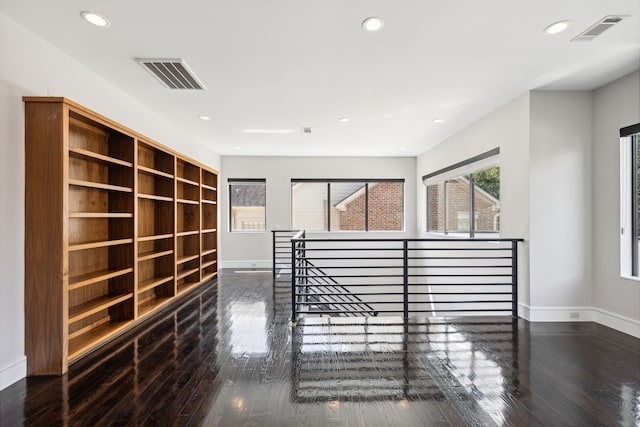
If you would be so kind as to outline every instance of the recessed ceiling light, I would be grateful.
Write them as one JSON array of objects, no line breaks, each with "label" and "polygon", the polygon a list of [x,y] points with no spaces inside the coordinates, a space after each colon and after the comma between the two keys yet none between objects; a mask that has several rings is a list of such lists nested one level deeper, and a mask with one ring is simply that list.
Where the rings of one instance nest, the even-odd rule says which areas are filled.
[{"label": "recessed ceiling light", "polygon": [[339,148],[334,146],[332,149],[334,151],[338,151],[339,149]]},{"label": "recessed ceiling light", "polygon": [[432,122],[439,124],[439,123],[443,123],[444,122],[444,118],[437,118],[432,120],[434,121]]},{"label": "recessed ceiling light", "polygon": [[242,149],[241,148],[240,146],[234,146],[233,149],[238,150]]},{"label": "recessed ceiling light", "polygon": [[338,119],[340,122],[345,123],[350,121],[351,120],[347,117],[342,117]]},{"label": "recessed ceiling light", "polygon": [[567,20],[563,20],[552,24],[545,28],[544,31],[545,34],[551,35],[559,33],[565,30],[569,27],[570,23],[571,22]]},{"label": "recessed ceiling light", "polygon": [[378,17],[368,17],[361,24],[363,29],[367,31],[374,32],[379,30],[383,28],[384,24],[384,22],[382,18]]},{"label": "recessed ceiling light", "polygon": [[199,118],[204,121],[208,121],[211,120],[211,117],[204,115],[200,115]]},{"label": "recessed ceiling light", "polygon": [[403,151],[407,149],[404,147],[399,147],[399,150],[402,151]]},{"label": "recessed ceiling light", "polygon": [[102,16],[92,12],[88,11],[84,11],[79,15],[86,21],[94,25],[99,27],[106,28],[110,26],[110,22]]}]

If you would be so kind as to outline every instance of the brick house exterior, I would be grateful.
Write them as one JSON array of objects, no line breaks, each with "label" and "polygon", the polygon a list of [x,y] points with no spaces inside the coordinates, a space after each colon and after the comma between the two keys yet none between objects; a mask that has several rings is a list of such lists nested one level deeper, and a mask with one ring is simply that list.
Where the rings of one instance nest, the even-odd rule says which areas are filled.
[{"label": "brick house exterior", "polygon": [[[464,178],[460,177],[447,181],[448,200],[446,229],[453,232],[460,231],[469,231],[469,210],[470,206],[469,181]],[[475,216],[475,231],[499,231],[499,201],[478,187],[476,187],[475,192],[474,210]],[[427,231],[445,231],[444,217],[445,213],[444,204],[444,182],[428,186],[427,213]]]},{"label": "brick house exterior", "polygon": [[[368,230],[402,231],[404,227],[404,184],[395,182],[369,183],[368,190],[369,214],[368,219],[369,223]],[[361,231],[365,230],[365,220],[366,198],[365,189],[362,188],[335,205],[339,212],[340,230],[348,230]]]}]

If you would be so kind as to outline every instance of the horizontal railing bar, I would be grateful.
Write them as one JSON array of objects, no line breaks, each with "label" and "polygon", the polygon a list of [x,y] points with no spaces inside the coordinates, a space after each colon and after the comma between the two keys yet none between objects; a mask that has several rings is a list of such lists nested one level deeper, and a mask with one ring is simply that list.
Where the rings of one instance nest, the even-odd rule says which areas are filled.
[{"label": "horizontal railing bar", "polygon": [[[415,266],[409,265],[408,268],[420,268],[429,269],[458,268],[513,268],[513,265],[440,265],[436,266],[436,265]],[[334,267],[322,267],[325,268],[336,268]]]},{"label": "horizontal railing bar", "polygon": [[465,260],[474,259],[490,259],[494,260],[503,259],[512,259],[512,257],[510,256],[496,257],[482,257],[476,256],[478,257],[407,257],[408,260],[446,260],[467,259]]},{"label": "horizontal railing bar", "polygon": [[[365,260],[369,259],[382,260],[403,260],[403,257],[347,257],[349,258],[341,257],[305,257],[306,260],[314,261],[317,260],[344,260],[348,261],[355,260]],[[327,268],[323,266],[319,268]]]},{"label": "horizontal railing bar", "polygon": [[[427,309],[419,310],[413,309],[408,312],[415,313],[443,312],[492,312],[511,312],[511,309],[505,309],[494,308],[490,309]],[[305,311],[304,314],[328,314],[351,313],[366,313],[371,311],[369,310],[354,311],[336,310],[317,310],[313,311]],[[404,310],[375,310],[379,313],[402,313]]]},{"label": "horizontal railing bar", "polygon": [[[391,269],[395,269],[402,268],[402,266],[396,265],[392,266],[382,265],[372,265],[368,266],[364,265],[356,265],[354,266],[322,266],[321,268],[322,270],[335,269],[370,269],[372,268],[377,269],[386,268]],[[319,268],[315,266],[303,266],[302,269],[315,270]]]},{"label": "horizontal railing bar", "polygon": [[511,274],[413,274],[409,277],[511,277]]},{"label": "horizontal railing bar", "polygon": [[312,238],[308,237],[303,239],[293,239],[295,240],[304,241],[308,243],[319,242],[373,242],[377,241],[390,242],[405,242],[403,241],[412,242],[448,242],[452,243],[463,242],[521,242],[525,240],[521,238],[457,238],[453,239],[441,238],[359,238]]},{"label": "horizontal railing bar", "polygon": [[[339,275],[323,276],[307,275],[301,274],[297,274],[295,275],[299,278],[308,278],[321,277],[344,278],[364,278],[385,277],[404,277],[401,275]],[[301,267],[297,267],[301,269],[303,268]]]}]

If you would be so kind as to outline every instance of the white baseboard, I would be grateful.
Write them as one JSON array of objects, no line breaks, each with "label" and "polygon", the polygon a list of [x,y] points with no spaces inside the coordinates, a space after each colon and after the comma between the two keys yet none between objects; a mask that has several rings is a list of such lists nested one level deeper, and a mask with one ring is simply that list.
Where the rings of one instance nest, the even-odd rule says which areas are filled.
[{"label": "white baseboard", "polygon": [[623,316],[601,309],[593,307],[532,307],[519,302],[519,316],[532,322],[579,322],[592,321],[638,338],[640,338],[640,321]]},{"label": "white baseboard", "polygon": [[250,269],[252,268],[267,269],[271,270],[273,265],[273,260],[223,260],[219,262],[221,268],[231,268]]},{"label": "white baseboard", "polygon": [[1,390],[22,379],[26,377],[27,368],[26,357],[22,357],[22,358],[12,363],[7,366],[0,369],[0,390]]},{"label": "white baseboard", "polygon": [[640,321],[623,316],[598,308],[594,308],[595,320],[596,322],[608,327],[612,328],[640,339]]}]

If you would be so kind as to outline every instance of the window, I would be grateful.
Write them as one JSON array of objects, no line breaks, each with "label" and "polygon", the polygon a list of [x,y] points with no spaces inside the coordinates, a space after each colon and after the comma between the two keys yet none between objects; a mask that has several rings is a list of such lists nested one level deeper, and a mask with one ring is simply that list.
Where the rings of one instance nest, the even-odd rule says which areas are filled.
[{"label": "window", "polygon": [[621,173],[620,180],[621,202],[620,215],[621,271],[622,276],[640,277],[640,235],[640,123],[620,130],[620,156],[621,162],[620,169]]},{"label": "window", "polygon": [[467,235],[472,238],[478,237],[482,234],[498,234],[500,227],[500,182],[499,149],[497,148],[488,152],[427,175],[422,178],[426,188],[426,231],[447,234],[458,234]]},{"label": "window", "polygon": [[231,232],[262,232],[266,231],[265,207],[266,205],[266,181],[263,179],[228,179],[229,187],[229,228]]},{"label": "window", "polygon": [[325,180],[315,179],[292,179],[291,186],[292,228],[310,231],[404,231],[404,179],[382,179],[376,180],[342,179]]}]

